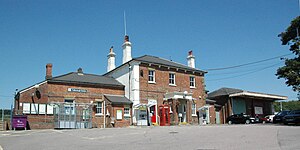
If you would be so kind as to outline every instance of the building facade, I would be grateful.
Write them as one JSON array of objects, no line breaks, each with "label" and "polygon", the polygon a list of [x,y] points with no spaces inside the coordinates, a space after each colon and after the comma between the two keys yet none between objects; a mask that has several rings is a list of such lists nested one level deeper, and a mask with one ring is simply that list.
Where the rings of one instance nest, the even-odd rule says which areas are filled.
[{"label": "building facade", "polygon": [[[118,67],[108,71],[104,76],[108,76],[114,78],[125,85],[125,96],[133,102],[133,124],[138,125],[147,125],[155,123],[158,124],[162,121],[162,115],[166,115],[169,124],[192,123],[190,124],[198,123],[197,109],[205,105],[205,97],[206,97],[204,85],[204,75],[206,72],[195,68],[195,58],[192,53],[192,51],[190,51],[187,58],[188,65],[185,65],[161,58],[154,56],[145,55],[140,57],[133,58],[123,57],[123,64]],[[131,56],[130,51],[131,53],[131,44],[127,35],[123,45],[123,52],[127,56]],[[161,114],[160,106],[168,107],[168,112],[165,114]],[[116,66],[110,63],[111,55],[108,56],[108,66]],[[130,52],[127,51],[128,48]]]},{"label": "building facade", "polygon": [[109,127],[113,126],[118,127],[128,126],[131,122],[131,111],[132,103],[128,99],[124,97],[124,85],[112,78],[96,75],[83,73],[82,69],[78,69],[78,72],[73,72],[52,78],[52,64],[47,64],[46,69],[46,80],[24,89],[18,92],[15,102],[14,115],[26,115],[28,120],[28,128],[76,128]]}]

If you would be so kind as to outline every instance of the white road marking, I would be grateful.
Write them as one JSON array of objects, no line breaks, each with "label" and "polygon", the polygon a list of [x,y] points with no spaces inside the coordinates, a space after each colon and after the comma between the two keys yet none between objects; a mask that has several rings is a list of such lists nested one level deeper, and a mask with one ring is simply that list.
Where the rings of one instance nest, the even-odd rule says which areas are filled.
[{"label": "white road marking", "polygon": [[3,150],[2,146],[0,144],[0,150]]}]

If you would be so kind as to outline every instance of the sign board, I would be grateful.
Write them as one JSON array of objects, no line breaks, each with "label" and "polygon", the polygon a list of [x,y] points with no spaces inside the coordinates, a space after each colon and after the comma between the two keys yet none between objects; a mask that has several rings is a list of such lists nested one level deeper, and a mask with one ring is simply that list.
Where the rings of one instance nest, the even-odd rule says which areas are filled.
[{"label": "sign board", "polygon": [[122,120],[122,110],[117,110],[117,118],[115,119],[119,120]]},{"label": "sign board", "polygon": [[153,105],[157,105],[157,101],[155,100],[153,100],[149,99],[148,102],[148,104]]},{"label": "sign board", "polygon": [[23,113],[26,114],[30,114],[30,103],[23,103]]},{"label": "sign board", "polygon": [[47,104],[47,114],[53,114],[53,105]]},{"label": "sign board", "polygon": [[263,114],[263,108],[261,107],[255,107],[255,114]]},{"label": "sign board", "polygon": [[38,114],[38,104],[36,104],[32,103],[31,106],[31,114]]},{"label": "sign board", "polygon": [[39,104],[39,114],[45,114],[46,112],[46,104]]},{"label": "sign board", "polygon": [[68,92],[74,92],[83,93],[87,93],[87,90],[85,89],[80,89],[72,88],[68,88]]}]

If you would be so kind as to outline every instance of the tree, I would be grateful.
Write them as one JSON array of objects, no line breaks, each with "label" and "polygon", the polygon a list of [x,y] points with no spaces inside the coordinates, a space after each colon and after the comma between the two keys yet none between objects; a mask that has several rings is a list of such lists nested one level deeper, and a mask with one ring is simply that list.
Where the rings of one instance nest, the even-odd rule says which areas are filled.
[{"label": "tree", "polygon": [[279,103],[282,103],[282,110],[300,110],[300,101],[289,101],[285,102],[274,102],[274,106],[275,112],[280,112],[281,108],[281,104]]},{"label": "tree", "polygon": [[287,86],[291,86],[294,91],[299,93],[298,94],[298,98],[300,101],[300,51],[299,47],[300,43],[300,36],[299,38],[300,30],[300,16],[299,16],[292,20],[290,25],[286,30],[286,31],[279,34],[279,37],[281,37],[282,45],[290,45],[290,49],[289,49],[292,53],[296,55],[294,58],[286,58],[285,61],[285,66],[281,67],[277,70],[276,76],[278,76],[278,79],[283,78],[287,81],[285,82]]}]

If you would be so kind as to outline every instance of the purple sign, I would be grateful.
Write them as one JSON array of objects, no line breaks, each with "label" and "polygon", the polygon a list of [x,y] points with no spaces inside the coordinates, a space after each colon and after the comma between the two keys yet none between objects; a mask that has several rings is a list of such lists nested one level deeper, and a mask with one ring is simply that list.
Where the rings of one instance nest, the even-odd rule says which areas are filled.
[{"label": "purple sign", "polygon": [[25,128],[26,130],[27,120],[27,116],[13,116],[12,121],[13,128]]}]

